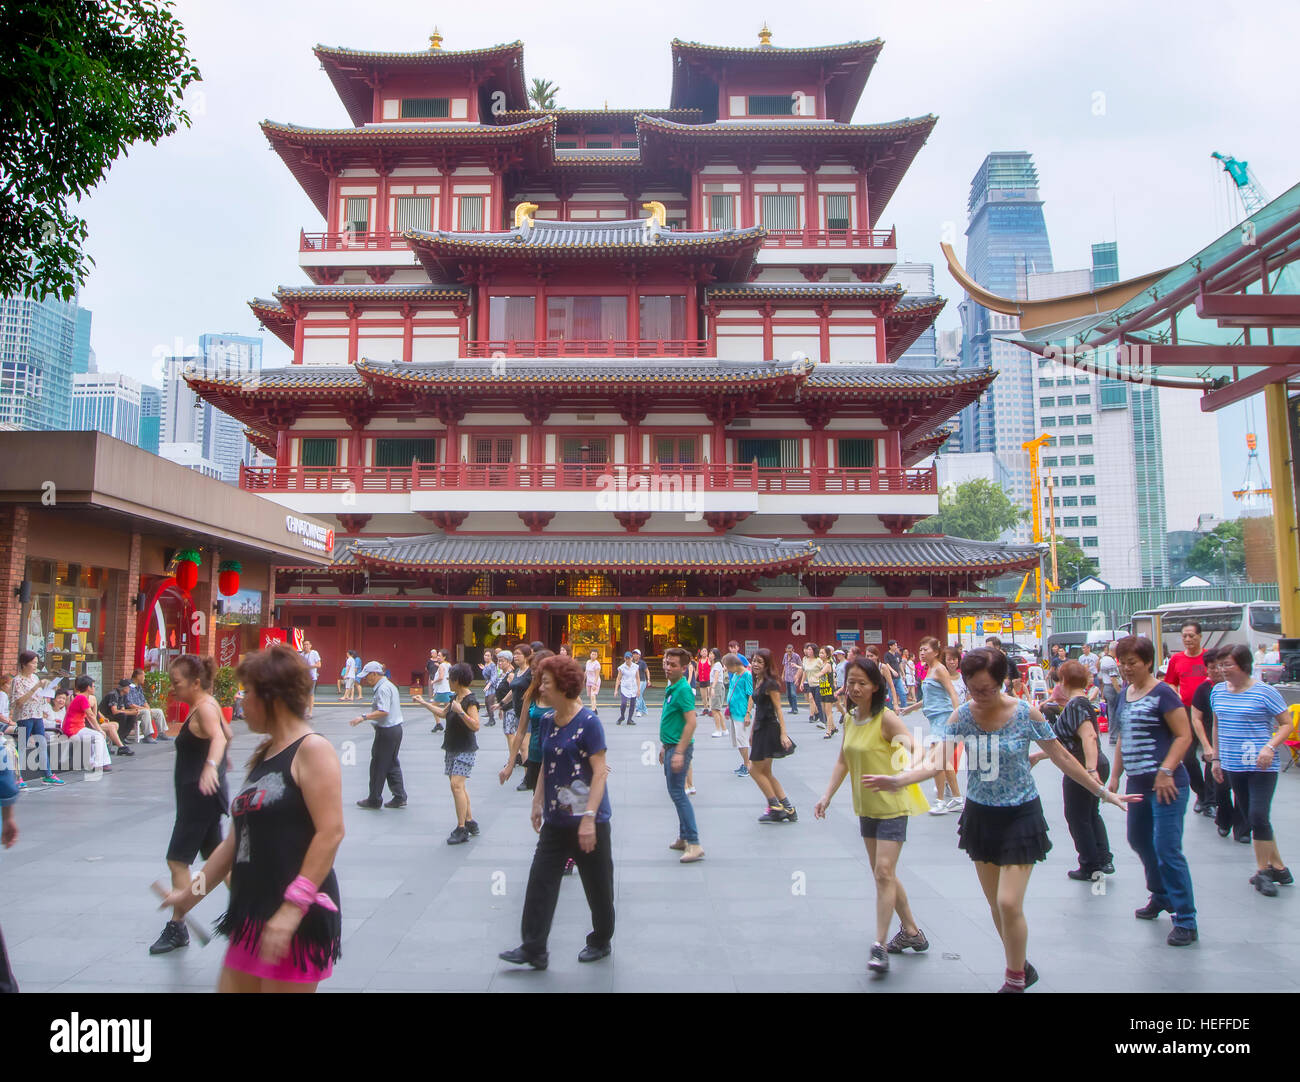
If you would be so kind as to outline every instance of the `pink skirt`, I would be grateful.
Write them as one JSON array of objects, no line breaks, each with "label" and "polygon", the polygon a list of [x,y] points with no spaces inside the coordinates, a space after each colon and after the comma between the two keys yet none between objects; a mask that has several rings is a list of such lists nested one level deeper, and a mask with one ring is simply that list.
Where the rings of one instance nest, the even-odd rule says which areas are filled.
[{"label": "pink skirt", "polygon": [[307,969],[300,969],[292,963],[288,955],[277,964],[268,964],[260,959],[255,950],[251,951],[241,943],[230,943],[224,961],[225,967],[263,979],[290,982],[312,983],[326,979],[332,974],[332,961],[321,968],[309,965]]}]

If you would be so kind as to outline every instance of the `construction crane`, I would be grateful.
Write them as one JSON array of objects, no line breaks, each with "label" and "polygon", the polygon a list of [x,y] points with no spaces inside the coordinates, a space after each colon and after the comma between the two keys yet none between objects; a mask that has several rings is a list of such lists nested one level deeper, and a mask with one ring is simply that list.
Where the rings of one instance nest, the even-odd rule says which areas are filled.
[{"label": "construction crane", "polygon": [[[1041,510],[1042,506],[1041,485],[1039,473],[1039,451],[1054,439],[1052,435],[1044,434],[1023,444],[1021,448],[1029,454],[1031,479],[1032,520],[1032,539],[1036,545],[1044,541]],[[1049,579],[1045,583],[1041,567],[1027,572],[1012,604],[1018,605],[1032,575],[1035,581],[1035,599],[1041,606],[1045,597],[1057,588],[1055,582]],[[1052,559],[1054,576],[1056,564],[1055,543],[1055,516],[1053,507],[1052,514]],[[1040,629],[1040,634],[1045,634],[1045,629]]]},{"label": "construction crane", "polygon": [[1248,163],[1213,151],[1211,156],[1220,161],[1224,171],[1233,181],[1247,217],[1252,215],[1269,201],[1269,197]]},{"label": "construction crane", "polygon": [[1247,433],[1246,438],[1248,450],[1248,458],[1242,487],[1233,491],[1234,498],[1246,508],[1262,507],[1271,503],[1272,489],[1265,478],[1259,459],[1256,434],[1252,431]]}]

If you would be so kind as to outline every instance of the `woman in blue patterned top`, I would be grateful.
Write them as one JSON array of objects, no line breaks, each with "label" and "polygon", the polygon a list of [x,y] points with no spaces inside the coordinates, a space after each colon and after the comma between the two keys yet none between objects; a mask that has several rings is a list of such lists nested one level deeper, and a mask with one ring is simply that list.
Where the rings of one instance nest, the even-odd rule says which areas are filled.
[{"label": "woman in blue patterned top", "polygon": [[1192,880],[1182,845],[1183,826],[1191,781],[1183,761],[1192,740],[1189,718],[1179,694],[1168,684],[1158,681],[1153,671],[1155,654],[1152,642],[1144,637],[1129,636],[1118,641],[1115,649],[1118,668],[1127,685],[1119,700],[1116,722],[1111,727],[1111,740],[1115,746],[1114,769],[1107,788],[1114,794],[1126,769],[1129,775],[1126,792],[1146,798],[1129,812],[1127,827],[1128,841],[1143,863],[1150,897],[1147,904],[1134,912],[1137,919],[1154,920],[1164,911],[1171,912],[1174,926],[1166,942],[1172,946],[1186,946],[1198,939]]},{"label": "woman in blue patterned top", "polygon": [[[1004,947],[1006,971],[1001,993],[1021,993],[1039,977],[1026,958],[1028,930],[1022,907],[1033,864],[1044,859],[1050,847],[1040,800],[1031,773],[1029,746],[1034,742],[1065,774],[1109,803],[1122,807],[1141,798],[1110,795],[1060,743],[1054,731],[1036,708],[1003,692],[1008,672],[1008,658],[1000,650],[974,649],[962,656],[959,669],[971,698],[947,719],[946,744],[965,743],[968,757],[967,793],[958,828],[960,846],[972,860]],[[933,777],[943,766],[943,754],[936,745],[924,767],[887,778],[863,778],[863,784],[873,788],[894,788]]]},{"label": "woman in blue patterned top", "polygon": [[1292,722],[1288,707],[1276,689],[1255,680],[1252,675],[1254,659],[1249,648],[1240,644],[1220,652],[1216,660],[1223,682],[1215,685],[1210,694],[1215,723],[1212,757],[1214,779],[1222,785],[1226,779],[1231,786],[1234,800],[1253,839],[1258,872],[1249,879],[1259,893],[1271,897],[1277,894],[1277,884],[1290,885],[1295,881],[1282,860],[1268,814],[1278,778],[1277,750],[1292,732]]},{"label": "woman in blue patterned top", "polygon": [[524,899],[520,947],[500,953],[501,960],[538,969],[548,968],[547,945],[566,859],[575,860],[592,916],[593,929],[577,960],[591,963],[610,955],[614,921],[612,845],[610,831],[611,807],[607,791],[606,738],[598,716],[580,702],[586,676],[581,665],[571,657],[550,656],[538,664],[538,695],[549,716],[541,723],[542,770],[532,805],[532,825],[539,835]]}]

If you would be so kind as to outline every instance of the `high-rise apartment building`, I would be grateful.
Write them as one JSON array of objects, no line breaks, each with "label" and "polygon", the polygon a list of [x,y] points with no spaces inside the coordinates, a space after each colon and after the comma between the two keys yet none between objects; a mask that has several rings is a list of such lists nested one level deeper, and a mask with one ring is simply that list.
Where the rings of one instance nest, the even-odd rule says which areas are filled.
[{"label": "high-rise apartment building", "polygon": [[26,430],[67,430],[71,422],[73,375],[88,369],[92,352],[89,347],[91,313],[74,302],[48,297],[40,300],[18,297],[0,299],[0,423]]},{"label": "high-rise apartment building", "polygon": [[134,445],[139,442],[141,423],[141,384],[123,373],[77,373],[73,377],[73,387],[71,431],[99,431]]},{"label": "high-rise apartment building", "polygon": [[[904,286],[908,300],[923,300],[935,297],[934,274],[934,265],[929,263],[898,263],[885,278],[885,284],[900,284]],[[936,333],[935,327],[931,323],[904,352],[896,363],[901,367],[920,369],[932,369],[938,366],[938,357]]]}]

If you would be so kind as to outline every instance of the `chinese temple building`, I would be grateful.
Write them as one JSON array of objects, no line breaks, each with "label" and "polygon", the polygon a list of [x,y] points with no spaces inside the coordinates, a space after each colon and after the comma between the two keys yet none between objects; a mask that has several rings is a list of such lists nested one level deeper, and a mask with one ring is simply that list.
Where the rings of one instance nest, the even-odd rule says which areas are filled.
[{"label": "chinese temple building", "polygon": [[199,371],[188,378],[199,395],[238,419],[276,465],[242,471],[241,486],[336,527],[341,541],[331,567],[280,566],[274,584],[284,623],[304,628],[328,662],[354,647],[405,677],[438,645],[477,660],[482,646],[531,639],[599,651],[606,665],[624,650],[739,643],[782,649],[787,641],[906,641],[946,632],[947,607],[987,579],[1037,564],[1035,549],[907,533],[939,508],[936,470],[926,462],[946,436],[940,427],[991,385],[991,370],[904,370],[893,363],[935,319],[945,301],[882,283],[897,259],[896,237],[879,219],[937,118],[854,124],[851,119],[883,43],[877,40],[811,48],[774,48],[765,29],[756,48],[672,42],[673,84],[667,108],[530,109],[520,42],[467,51],[444,50],[438,34],[422,52],[386,53],[315,49],[353,124],[329,130],[266,122],[262,130],[321,214],[323,231],[300,233],[300,263],[309,281],[250,302],[261,323],[293,349],[293,365],[242,381]]}]

